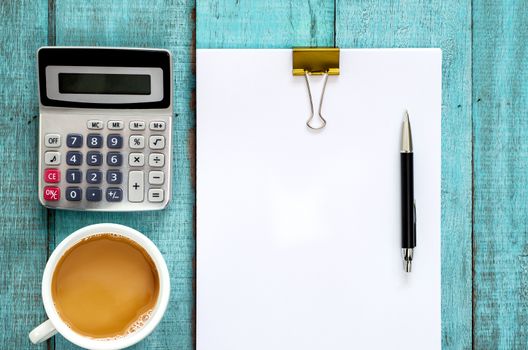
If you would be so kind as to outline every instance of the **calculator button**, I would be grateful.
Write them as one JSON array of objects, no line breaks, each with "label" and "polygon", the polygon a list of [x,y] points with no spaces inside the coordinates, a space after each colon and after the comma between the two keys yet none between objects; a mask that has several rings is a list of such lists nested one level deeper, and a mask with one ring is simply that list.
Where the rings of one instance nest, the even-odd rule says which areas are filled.
[{"label": "calculator button", "polygon": [[107,138],[107,144],[108,148],[119,149],[117,148],[122,148],[123,144],[123,139],[121,135],[117,134],[109,134]]},{"label": "calculator button", "polygon": [[131,121],[129,125],[130,130],[144,130],[145,128],[145,122],[143,121]]},{"label": "calculator button", "polygon": [[69,201],[80,201],[82,198],[82,189],[78,187],[67,187],[66,190],[66,199]]},{"label": "calculator button", "polygon": [[131,135],[129,141],[129,147],[135,149],[140,149],[144,148],[145,143],[144,138],[144,136],[138,135]]},{"label": "calculator button", "polygon": [[44,200],[49,201],[58,201],[60,198],[60,189],[59,187],[51,186],[47,186],[45,187],[44,188],[44,192],[43,194]]},{"label": "calculator button", "polygon": [[130,153],[129,156],[129,165],[132,166],[143,166],[144,164],[144,154],[142,153]]},{"label": "calculator button", "polygon": [[107,125],[108,129],[113,130],[120,130],[124,128],[124,122],[122,121],[117,121],[113,120],[115,121],[108,121]]},{"label": "calculator button", "polygon": [[161,171],[150,171],[149,174],[149,183],[153,185],[160,185],[164,183],[164,173]]},{"label": "calculator button", "polygon": [[102,173],[100,170],[94,169],[88,169],[86,173],[86,181],[90,184],[98,184],[102,182]]},{"label": "calculator button", "polygon": [[123,197],[123,193],[121,188],[108,188],[106,191],[106,200],[109,202],[119,202],[121,201]]},{"label": "calculator button", "polygon": [[87,152],[87,164],[91,166],[97,166],[102,165],[103,156],[102,156],[101,152],[97,151],[91,151]]},{"label": "calculator button", "polygon": [[46,147],[55,148],[60,147],[61,143],[61,138],[59,134],[46,134],[45,137],[45,145]]},{"label": "calculator button", "polygon": [[149,156],[149,165],[153,167],[163,167],[164,165],[164,154],[158,153],[151,153]]},{"label": "calculator button", "polygon": [[154,122],[150,122],[150,126],[149,124],[150,130],[154,130],[159,131],[165,130],[165,122],[161,121],[152,121]]},{"label": "calculator button", "polygon": [[89,120],[87,123],[87,125],[88,129],[95,130],[99,130],[103,129],[103,121],[97,120]]},{"label": "calculator button", "polygon": [[83,157],[81,152],[77,151],[68,151],[66,157],[66,163],[69,165],[81,165],[82,163],[82,159]]},{"label": "calculator button", "polygon": [[90,148],[101,148],[103,144],[103,137],[99,134],[88,134],[87,141],[87,146]]},{"label": "calculator button", "polygon": [[107,179],[107,183],[112,184],[121,184],[122,182],[122,174],[120,171],[116,170],[108,170],[106,178]]},{"label": "calculator button", "polygon": [[100,188],[96,187],[88,187],[86,190],[86,199],[89,201],[101,201],[102,199],[102,191]]},{"label": "calculator button", "polygon": [[144,172],[140,171],[129,171],[128,190],[128,198],[130,202],[142,202],[144,199]]},{"label": "calculator button", "polygon": [[68,134],[67,137],[66,142],[68,147],[74,148],[78,148],[82,147],[83,143],[83,136],[80,134]]},{"label": "calculator button", "polygon": [[66,172],[66,181],[69,183],[80,183],[82,178],[82,173],[80,170],[76,169],[68,169]]},{"label": "calculator button", "polygon": [[162,202],[164,198],[164,191],[161,189],[150,189],[148,193],[148,198],[149,202]]},{"label": "calculator button", "polygon": [[122,164],[122,160],[123,158],[121,153],[117,152],[108,152],[107,155],[107,164],[110,166],[121,166]]},{"label": "calculator button", "polygon": [[59,165],[60,163],[60,152],[50,151],[49,152],[45,152],[45,164],[48,165]]},{"label": "calculator button", "polygon": [[45,169],[44,174],[44,178],[45,182],[50,183],[56,183],[60,182],[60,170],[58,169]]},{"label": "calculator button", "polygon": [[165,146],[165,140],[164,136],[158,135],[153,135],[155,136],[150,136],[149,141],[149,147],[152,149],[163,149]]}]

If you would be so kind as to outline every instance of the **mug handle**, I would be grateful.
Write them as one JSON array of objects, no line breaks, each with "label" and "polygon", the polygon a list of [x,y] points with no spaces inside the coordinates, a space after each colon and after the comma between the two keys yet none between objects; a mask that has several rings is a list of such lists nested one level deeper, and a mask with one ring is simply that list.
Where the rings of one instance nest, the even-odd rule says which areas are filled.
[{"label": "mug handle", "polygon": [[29,337],[32,343],[35,344],[40,343],[48,339],[57,333],[57,331],[50,320],[47,320],[35,328],[29,333]]}]

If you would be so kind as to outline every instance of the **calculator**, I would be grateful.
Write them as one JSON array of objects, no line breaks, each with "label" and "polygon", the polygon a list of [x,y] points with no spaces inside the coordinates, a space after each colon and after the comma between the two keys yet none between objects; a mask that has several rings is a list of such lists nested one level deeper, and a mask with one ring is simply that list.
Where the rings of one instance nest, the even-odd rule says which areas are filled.
[{"label": "calculator", "polygon": [[172,63],[170,51],[158,49],[66,47],[43,47],[38,50],[39,114],[39,164],[38,193],[40,202],[47,208],[95,211],[135,211],[163,209],[169,202],[171,193],[172,125],[173,104],[172,99]]}]

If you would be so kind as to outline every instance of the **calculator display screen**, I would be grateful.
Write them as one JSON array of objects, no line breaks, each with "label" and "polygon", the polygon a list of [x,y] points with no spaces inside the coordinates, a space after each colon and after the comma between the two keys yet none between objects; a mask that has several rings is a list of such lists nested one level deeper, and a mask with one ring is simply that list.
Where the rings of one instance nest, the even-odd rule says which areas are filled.
[{"label": "calculator display screen", "polygon": [[90,73],[58,73],[59,93],[87,94],[140,95],[151,95],[151,76],[147,74],[112,74]]}]

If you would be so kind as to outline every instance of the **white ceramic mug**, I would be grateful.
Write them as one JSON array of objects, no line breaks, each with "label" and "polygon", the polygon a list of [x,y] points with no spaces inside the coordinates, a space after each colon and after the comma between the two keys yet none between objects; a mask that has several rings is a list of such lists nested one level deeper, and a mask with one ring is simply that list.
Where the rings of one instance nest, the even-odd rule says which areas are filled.
[{"label": "white ceramic mug", "polygon": [[[45,310],[49,319],[30,332],[29,337],[32,342],[36,344],[46,340],[54,335],[59,333],[74,344],[87,349],[98,350],[113,350],[125,348],[137,343],[151,333],[160,321],[167,307],[170,293],[170,280],[167,266],[161,253],[151,240],[136,230],[126,226],[116,224],[105,223],[87,226],[76,231],[68,236],[58,245],[49,258],[44,271],[42,282],[42,296]],[[81,335],[73,331],[60,317],[53,302],[51,290],[53,274],[58,262],[65,252],[81,240],[89,236],[102,233],[115,233],[131,239],[145,249],[155,263],[159,277],[159,293],[157,302],[148,321],[136,331],[121,338],[110,340],[99,340]]]}]

